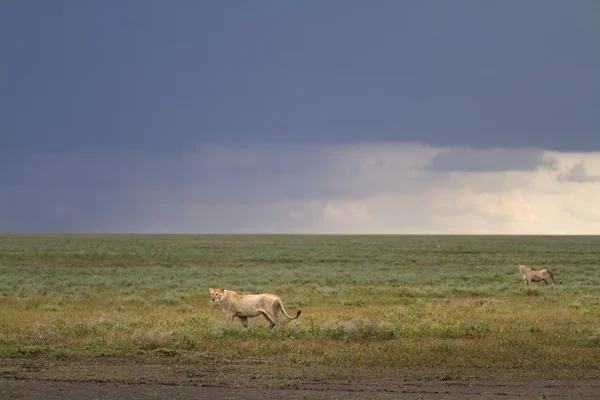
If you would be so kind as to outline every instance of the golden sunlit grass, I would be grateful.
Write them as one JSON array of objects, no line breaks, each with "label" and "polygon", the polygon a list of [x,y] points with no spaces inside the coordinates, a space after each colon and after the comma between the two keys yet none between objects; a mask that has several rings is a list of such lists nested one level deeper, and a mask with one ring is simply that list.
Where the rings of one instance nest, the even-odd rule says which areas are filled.
[{"label": "golden sunlit grass", "polygon": [[[275,360],[279,366],[388,367],[477,367],[594,368],[600,366],[600,267],[598,253],[600,238],[547,237],[321,236],[163,236],[71,235],[25,236],[9,235],[0,241],[0,358],[42,357],[63,360],[78,360],[111,358],[146,363],[205,363],[213,360],[247,362],[264,359]],[[303,315],[280,330],[269,330],[262,316],[250,320],[250,329],[243,329],[239,321],[224,322],[222,311],[209,305],[208,286],[221,285],[241,293],[274,292],[281,296],[290,315],[300,308]],[[521,262],[551,268],[559,285],[546,287],[542,283],[525,289],[516,267]]]}]

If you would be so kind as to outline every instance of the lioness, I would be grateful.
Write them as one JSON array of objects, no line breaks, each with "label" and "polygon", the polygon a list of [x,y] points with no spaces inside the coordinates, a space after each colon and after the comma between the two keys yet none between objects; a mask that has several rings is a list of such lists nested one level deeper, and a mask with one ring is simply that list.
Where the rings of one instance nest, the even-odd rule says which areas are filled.
[{"label": "lioness", "polygon": [[522,274],[525,284],[528,285],[533,281],[534,282],[544,281],[547,286],[551,283],[555,283],[552,272],[548,269],[536,270],[531,269],[526,265],[519,265],[519,269]]},{"label": "lioness", "polygon": [[290,320],[298,318],[302,312],[299,310],[294,318],[290,317],[285,310],[280,297],[270,293],[258,294],[242,295],[230,290],[226,290],[222,287],[220,288],[209,288],[212,304],[219,304],[221,305],[229,320],[233,321],[234,317],[239,317],[243,326],[248,328],[248,318],[257,316],[262,314],[269,323],[269,328],[273,328],[276,324],[283,327],[283,323],[279,319],[279,309]]}]

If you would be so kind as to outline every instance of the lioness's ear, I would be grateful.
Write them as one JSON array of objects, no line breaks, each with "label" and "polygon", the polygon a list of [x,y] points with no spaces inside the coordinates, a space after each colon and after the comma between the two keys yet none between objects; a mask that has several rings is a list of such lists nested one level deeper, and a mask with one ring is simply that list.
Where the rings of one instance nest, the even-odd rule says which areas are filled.
[{"label": "lioness's ear", "polygon": [[223,291],[225,290],[224,287],[222,287],[218,290]]}]

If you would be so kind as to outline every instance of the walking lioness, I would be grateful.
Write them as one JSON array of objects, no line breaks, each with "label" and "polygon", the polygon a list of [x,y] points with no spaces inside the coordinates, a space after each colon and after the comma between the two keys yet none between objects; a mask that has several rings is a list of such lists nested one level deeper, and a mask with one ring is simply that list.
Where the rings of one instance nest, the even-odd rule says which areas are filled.
[{"label": "walking lioness", "polygon": [[234,317],[238,317],[244,327],[248,327],[248,318],[263,315],[265,319],[269,322],[269,328],[273,328],[276,324],[283,327],[283,323],[279,319],[279,311],[281,310],[286,317],[291,320],[298,318],[301,314],[301,310],[298,311],[295,317],[290,317],[285,310],[280,297],[270,293],[258,294],[242,295],[230,290],[226,290],[222,288],[209,288],[209,292],[211,297],[211,303],[216,304],[220,304],[227,316],[228,320],[233,321]]},{"label": "walking lioness", "polygon": [[528,285],[533,281],[534,282],[544,281],[547,286],[551,283],[555,283],[552,272],[548,269],[536,270],[531,269],[526,265],[519,265],[519,270],[521,271],[525,284]]}]

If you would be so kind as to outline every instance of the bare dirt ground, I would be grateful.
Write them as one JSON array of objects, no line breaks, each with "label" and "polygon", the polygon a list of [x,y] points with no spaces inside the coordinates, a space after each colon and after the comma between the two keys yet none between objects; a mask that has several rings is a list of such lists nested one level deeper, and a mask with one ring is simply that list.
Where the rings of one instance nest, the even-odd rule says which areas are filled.
[{"label": "bare dirt ground", "polygon": [[424,381],[402,382],[395,385],[372,387],[352,385],[330,385],[326,382],[317,386],[306,383],[295,389],[278,389],[254,387],[243,388],[160,384],[79,382],[20,380],[0,380],[0,398],[9,399],[180,399],[261,399],[382,399],[390,398],[419,399],[534,399],[598,399],[600,395],[600,386],[595,382],[549,381],[535,383],[527,382],[508,384],[500,384],[493,382],[428,382]]},{"label": "bare dirt ground", "polygon": [[0,367],[0,399],[196,399],[214,398],[223,399],[380,399],[392,398],[423,399],[600,399],[600,374],[596,371],[559,371],[556,378],[541,377],[543,373],[529,371],[524,375],[517,370],[455,370],[421,371],[392,368],[372,368],[340,372],[336,369],[288,368],[281,369],[271,365],[224,365],[213,369],[206,365],[129,365],[89,363],[49,363],[27,360],[2,360]]}]

